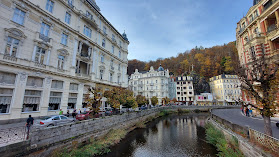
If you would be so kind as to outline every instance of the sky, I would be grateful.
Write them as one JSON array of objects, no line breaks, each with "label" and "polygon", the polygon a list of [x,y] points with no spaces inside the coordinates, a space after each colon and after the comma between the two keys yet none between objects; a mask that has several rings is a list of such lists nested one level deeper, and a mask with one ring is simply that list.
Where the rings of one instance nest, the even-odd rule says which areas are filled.
[{"label": "sky", "polygon": [[196,46],[211,47],[217,45],[221,45],[236,40],[236,26],[238,21],[246,14],[253,3],[253,0],[96,0],[97,5],[100,7],[102,13],[106,18],[121,34],[125,31],[130,42],[128,49],[129,52],[128,59],[137,59],[143,61],[157,60],[159,58],[166,58],[176,56],[180,53],[190,50]]}]

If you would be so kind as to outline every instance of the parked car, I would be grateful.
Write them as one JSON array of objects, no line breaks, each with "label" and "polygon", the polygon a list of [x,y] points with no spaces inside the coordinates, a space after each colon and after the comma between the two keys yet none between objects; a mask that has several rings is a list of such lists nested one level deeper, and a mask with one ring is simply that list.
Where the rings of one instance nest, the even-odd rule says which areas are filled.
[{"label": "parked car", "polygon": [[279,122],[277,122],[276,125],[279,129]]},{"label": "parked car", "polygon": [[112,114],[112,109],[106,109],[105,112],[105,116],[111,116]]},{"label": "parked car", "polygon": [[55,126],[63,124],[68,123],[75,121],[73,118],[70,118],[63,115],[55,115],[53,116],[47,116],[40,119],[39,120],[39,125],[42,126],[50,127],[51,126]]},{"label": "parked car", "polygon": [[91,111],[87,111],[85,112],[84,112],[80,114],[79,113],[76,117],[77,120],[85,120],[89,119]]}]

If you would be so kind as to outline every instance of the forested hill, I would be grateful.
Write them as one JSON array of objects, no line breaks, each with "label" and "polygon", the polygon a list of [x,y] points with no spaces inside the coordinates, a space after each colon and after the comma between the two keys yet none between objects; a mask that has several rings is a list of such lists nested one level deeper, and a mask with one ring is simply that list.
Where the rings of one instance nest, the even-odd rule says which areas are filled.
[{"label": "forested hill", "polygon": [[133,60],[129,60],[128,65],[128,74],[131,75],[137,68],[139,71],[148,70],[152,65],[155,69],[159,67],[160,63],[161,63],[163,67],[169,69],[169,71],[175,75],[189,74],[192,70],[192,64],[195,73],[203,77],[207,80],[211,77],[214,76],[225,73],[226,74],[233,74],[234,72],[233,67],[232,69],[233,60],[237,59],[237,50],[234,42],[230,42],[221,46],[216,46],[209,48],[197,47],[189,51],[183,53],[179,53],[176,57],[164,58],[166,59],[159,58],[155,61],[144,62],[135,59]]}]

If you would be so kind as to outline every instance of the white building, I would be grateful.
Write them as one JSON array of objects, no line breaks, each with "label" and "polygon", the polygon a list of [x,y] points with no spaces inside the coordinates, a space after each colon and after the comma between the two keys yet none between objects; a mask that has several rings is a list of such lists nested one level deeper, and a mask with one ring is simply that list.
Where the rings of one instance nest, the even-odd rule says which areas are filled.
[{"label": "white building", "polygon": [[193,82],[193,78],[189,76],[178,76],[180,77],[176,77],[176,98],[178,102],[180,102],[188,104],[194,101],[194,93]]},{"label": "white building", "polygon": [[213,95],[210,93],[200,93],[200,95],[195,95],[195,100],[194,102],[196,102],[193,104],[201,106],[206,106],[213,105]]},{"label": "white building", "polygon": [[140,72],[136,69],[134,74],[131,75],[129,81],[129,88],[134,92],[134,96],[140,95],[144,96],[150,100],[155,95],[158,99],[158,103],[162,105],[162,98],[167,97],[169,96],[168,89],[169,74],[169,70],[164,70],[164,69],[160,64],[160,67],[156,70],[151,66],[149,71]]},{"label": "white building", "polygon": [[116,87],[128,88],[127,63],[128,48],[129,42],[125,33],[122,36],[101,13],[99,8],[94,0],[0,0],[0,37],[2,41],[0,45],[0,120],[22,118],[26,118],[30,114],[33,116],[40,116],[57,114],[60,108],[66,113],[67,110],[80,109],[86,106],[85,98],[88,87],[93,87],[100,88],[104,91]]},{"label": "white building", "polygon": [[221,105],[230,105],[234,104],[240,100],[241,100],[241,95],[240,80],[239,80],[237,75],[227,75],[224,74],[216,76],[210,78],[210,84],[211,92],[213,95],[213,99],[216,100],[216,104]]}]

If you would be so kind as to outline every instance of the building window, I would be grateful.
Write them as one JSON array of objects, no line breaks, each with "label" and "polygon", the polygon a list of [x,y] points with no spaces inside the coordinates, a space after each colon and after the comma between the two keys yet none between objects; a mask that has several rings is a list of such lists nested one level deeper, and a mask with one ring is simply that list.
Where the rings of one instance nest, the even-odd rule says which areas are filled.
[{"label": "building window", "polygon": [[179,85],[179,82],[176,83]]},{"label": "building window", "polygon": [[104,63],[104,55],[101,55],[101,62]]},{"label": "building window", "polygon": [[103,32],[106,36],[106,28],[107,27],[103,26]]},{"label": "building window", "polygon": [[102,47],[105,47],[106,45],[106,40],[104,38],[102,41]]},{"label": "building window", "polygon": [[189,86],[189,89],[192,89],[192,86]]},{"label": "building window", "polygon": [[84,32],[83,32],[87,37],[91,38],[92,30],[88,27],[85,25],[84,28]]},{"label": "building window", "polygon": [[73,0],[68,0],[68,5],[73,6]]},{"label": "building window", "polygon": [[49,36],[50,25],[47,24],[43,22],[42,21],[40,33],[41,34],[47,37]]},{"label": "building window", "polygon": [[22,112],[39,111],[39,107],[41,98],[41,91],[33,90],[25,90]]},{"label": "building window", "polygon": [[78,94],[76,93],[69,93],[68,104],[67,109],[75,109],[76,107],[77,100]]},{"label": "building window", "polygon": [[35,58],[35,62],[42,64],[44,64],[45,57],[46,51],[47,50],[37,46],[36,51]]},{"label": "building window", "polygon": [[115,35],[113,33],[112,35],[112,41],[117,41],[115,39]]},{"label": "building window", "polygon": [[254,46],[253,45],[250,49],[252,58],[255,58],[256,57],[255,52]]},{"label": "building window", "polygon": [[48,110],[58,110],[60,107],[62,96],[62,92],[50,92],[49,106]]},{"label": "building window", "polygon": [[78,91],[78,84],[72,83],[70,83],[70,90],[73,91]]},{"label": "building window", "polygon": [[57,68],[62,70],[63,68],[64,70],[64,63],[65,57],[60,55],[58,57],[58,67]]},{"label": "building window", "polygon": [[23,25],[25,16],[26,13],[23,11],[17,8],[15,8],[14,15],[13,14],[13,19],[12,20],[17,23],[21,25]]},{"label": "building window", "polygon": [[119,85],[120,81],[120,76],[117,76],[117,82]]},{"label": "building window", "polygon": [[102,81],[103,78],[104,70],[100,70],[100,78]]},{"label": "building window", "polygon": [[68,35],[63,33],[62,32],[61,44],[66,45],[67,45]]},{"label": "building window", "polygon": [[121,51],[119,51],[119,53],[118,57],[121,58]]},{"label": "building window", "polygon": [[112,54],[114,54],[114,46],[112,46]]},{"label": "building window", "polygon": [[114,74],[110,73],[110,80],[108,81],[113,82],[113,75]]},{"label": "building window", "polygon": [[70,24],[71,20],[71,13],[70,15],[67,11],[65,17],[65,22],[68,24]]},{"label": "building window", "polygon": [[13,89],[0,88],[0,114],[3,113],[9,113],[9,111],[11,104],[13,92]]},{"label": "building window", "polygon": [[111,66],[111,70],[114,70],[113,63],[115,61],[111,60],[110,65]]},{"label": "building window", "polygon": [[63,81],[53,80],[52,81],[51,88],[54,89],[63,89]]},{"label": "building window", "polygon": [[5,51],[5,55],[10,55],[8,56],[16,57],[17,52],[19,43],[19,40],[11,37],[8,37],[7,45],[6,46]]},{"label": "building window", "polygon": [[46,6],[46,10],[52,13],[53,11],[54,2],[50,0],[47,0]]},{"label": "building window", "polygon": [[118,69],[120,72],[121,66],[121,64],[118,65]]},{"label": "building window", "polygon": [[122,48],[122,41],[119,41],[120,48]]},{"label": "building window", "polygon": [[14,85],[15,83],[16,75],[11,73],[0,72],[0,83],[3,84]]}]

